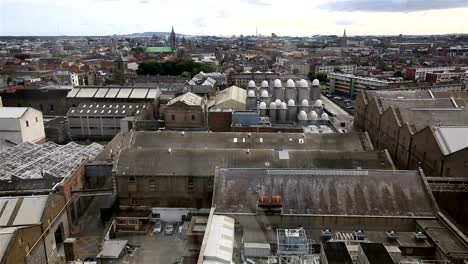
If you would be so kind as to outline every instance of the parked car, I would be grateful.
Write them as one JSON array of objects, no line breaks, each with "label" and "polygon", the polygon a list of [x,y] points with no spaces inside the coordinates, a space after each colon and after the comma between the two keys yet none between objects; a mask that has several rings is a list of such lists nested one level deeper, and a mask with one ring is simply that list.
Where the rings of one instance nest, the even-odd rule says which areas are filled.
[{"label": "parked car", "polygon": [[174,231],[174,224],[172,223],[168,223],[165,228],[165,234],[168,235],[172,235]]},{"label": "parked car", "polygon": [[156,233],[161,233],[162,231],[162,224],[159,220],[158,222],[156,222],[153,229],[153,233],[158,234]]}]

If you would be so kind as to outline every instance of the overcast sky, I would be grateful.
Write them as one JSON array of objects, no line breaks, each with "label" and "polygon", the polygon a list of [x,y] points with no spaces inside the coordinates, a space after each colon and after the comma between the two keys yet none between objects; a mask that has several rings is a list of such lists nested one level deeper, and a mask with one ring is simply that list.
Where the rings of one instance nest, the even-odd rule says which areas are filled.
[{"label": "overcast sky", "polygon": [[151,31],[170,31],[172,24],[177,33],[200,35],[250,35],[255,34],[257,26],[259,34],[269,35],[273,32],[279,35],[302,36],[309,36],[317,34],[334,34],[341,35],[346,27],[348,35],[393,34],[429,34],[468,33],[468,0],[193,0],[20,0],[0,0],[0,35],[100,35],[121,34]]}]

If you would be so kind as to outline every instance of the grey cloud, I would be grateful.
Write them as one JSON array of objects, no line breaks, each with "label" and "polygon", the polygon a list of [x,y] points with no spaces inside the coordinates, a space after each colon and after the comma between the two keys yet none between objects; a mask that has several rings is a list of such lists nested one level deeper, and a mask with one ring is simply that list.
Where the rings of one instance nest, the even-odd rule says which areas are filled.
[{"label": "grey cloud", "polygon": [[268,3],[261,0],[243,0],[245,1],[249,4],[253,5],[262,6],[271,6],[271,3]]},{"label": "grey cloud", "polygon": [[375,12],[412,12],[428,10],[435,10],[455,8],[468,7],[468,0],[336,0],[323,5],[320,7],[332,11],[352,11]]}]

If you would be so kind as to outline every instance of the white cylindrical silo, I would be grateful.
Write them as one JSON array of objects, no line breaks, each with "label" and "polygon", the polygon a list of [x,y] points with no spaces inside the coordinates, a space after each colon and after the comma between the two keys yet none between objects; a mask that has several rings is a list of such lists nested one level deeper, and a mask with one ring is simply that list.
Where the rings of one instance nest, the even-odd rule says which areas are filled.
[{"label": "white cylindrical silo", "polygon": [[260,102],[263,102],[267,105],[265,106],[269,106],[269,105],[271,101],[271,96],[270,98],[269,94],[267,90],[262,90],[260,96]]},{"label": "white cylindrical silo", "polygon": [[247,92],[246,105],[246,109],[248,110],[252,110],[256,109],[257,105],[257,99],[254,90],[250,90]]},{"label": "white cylindrical silo", "polygon": [[255,88],[256,86],[256,84],[254,80],[250,80],[248,83],[248,88],[251,89]]},{"label": "white cylindrical silo", "polygon": [[271,102],[270,105],[269,112],[270,122],[272,123],[276,123],[277,119],[277,113],[276,104],[275,102]]},{"label": "white cylindrical silo", "polygon": [[282,86],[281,80],[277,79],[275,81],[274,79],[273,98],[275,100],[280,99],[278,100],[284,101],[284,96],[285,90]]},{"label": "white cylindrical silo", "polygon": [[265,103],[263,102],[262,101],[259,105],[260,115],[262,117],[266,117],[267,115],[267,107]]},{"label": "white cylindrical silo", "polygon": [[309,119],[312,121],[314,121],[318,120],[318,114],[314,111],[310,111],[309,115]]},{"label": "white cylindrical silo", "polygon": [[329,117],[327,113],[323,112],[321,115],[321,120],[323,120],[328,121],[329,119]]},{"label": "white cylindrical silo", "polygon": [[319,81],[318,79],[314,79],[312,83],[312,86],[310,90],[310,100],[314,100],[313,101],[320,99],[321,94],[321,90]]},{"label": "white cylindrical silo", "polygon": [[281,123],[286,123],[287,121],[287,106],[285,102],[282,102],[278,110],[277,109],[278,117],[278,122]]},{"label": "white cylindrical silo", "polygon": [[289,79],[286,84],[285,93],[285,101],[294,100],[294,101],[297,100],[297,91],[296,86],[293,80]]},{"label": "white cylindrical silo", "polygon": [[299,82],[298,80],[297,91],[297,102],[301,102],[304,100],[305,100],[309,101],[310,97],[310,89],[307,81],[303,79],[302,78]]},{"label": "white cylindrical silo", "polygon": [[299,112],[297,116],[298,122],[298,123],[302,125],[303,125],[307,124],[308,120],[308,117],[306,112],[302,110],[300,111]]},{"label": "white cylindrical silo", "polygon": [[292,99],[291,98],[288,102],[287,107],[287,120],[290,121],[296,121],[297,110],[297,106],[295,105],[295,101]]}]

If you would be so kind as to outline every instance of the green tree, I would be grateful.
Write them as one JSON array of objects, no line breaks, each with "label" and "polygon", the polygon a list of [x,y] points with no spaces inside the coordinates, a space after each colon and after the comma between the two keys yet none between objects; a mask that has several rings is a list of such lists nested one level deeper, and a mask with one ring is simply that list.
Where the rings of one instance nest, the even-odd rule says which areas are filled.
[{"label": "green tree", "polygon": [[394,72],[393,77],[404,77],[403,72],[400,70],[398,70]]},{"label": "green tree", "polygon": [[315,73],[311,72],[309,72],[307,76],[310,81],[313,81],[315,78]]},{"label": "green tree", "polygon": [[174,60],[176,61],[158,62],[144,62],[140,64],[137,73],[144,75],[148,74],[153,75],[180,75],[185,72],[189,72],[192,76],[202,71],[207,73],[216,71],[217,69],[215,65],[207,63],[198,63],[191,60]]},{"label": "green tree", "polygon": [[186,78],[191,78],[192,75],[191,72],[187,71],[183,71],[185,72],[182,72],[180,76]]},{"label": "green tree", "polygon": [[321,82],[325,82],[327,80],[328,74],[325,72],[318,72],[315,77],[317,79]]}]

